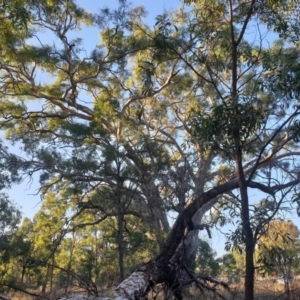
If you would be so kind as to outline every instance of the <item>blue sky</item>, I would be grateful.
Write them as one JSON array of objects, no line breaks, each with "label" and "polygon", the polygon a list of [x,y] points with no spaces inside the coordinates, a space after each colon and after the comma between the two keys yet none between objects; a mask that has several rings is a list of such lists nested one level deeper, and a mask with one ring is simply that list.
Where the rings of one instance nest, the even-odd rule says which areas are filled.
[{"label": "blue sky", "polygon": [[[140,0],[129,0],[127,1],[133,5],[133,6],[137,6],[141,5],[145,7],[149,14],[148,15],[149,21],[150,21],[154,20],[155,16],[161,14],[164,10],[175,9],[182,5],[184,1],[176,0]],[[98,8],[109,7],[117,7],[117,6],[119,2],[118,0],[102,0],[98,1],[88,0],[77,0],[77,3],[88,11],[93,12],[97,12]]]}]

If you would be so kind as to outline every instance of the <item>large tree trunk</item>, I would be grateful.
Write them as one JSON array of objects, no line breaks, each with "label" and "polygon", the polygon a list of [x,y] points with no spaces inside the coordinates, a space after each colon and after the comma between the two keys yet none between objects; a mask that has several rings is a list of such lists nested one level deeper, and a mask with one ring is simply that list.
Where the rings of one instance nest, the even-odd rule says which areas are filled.
[{"label": "large tree trunk", "polygon": [[143,185],[142,189],[147,198],[147,206],[149,213],[150,218],[154,228],[154,233],[159,246],[160,251],[164,247],[166,238],[170,230],[170,228],[166,213],[166,212],[163,206],[161,197],[153,178],[149,177],[147,180],[147,184]]},{"label": "large tree trunk", "polygon": [[[184,242],[184,249],[185,254],[183,258],[185,265],[189,268],[193,268],[193,267],[196,257],[198,249],[199,234],[199,230],[192,230],[185,239]],[[217,198],[215,198],[210,201],[202,206],[195,214],[192,219],[193,223],[193,224],[197,225],[201,224],[204,214],[213,207],[213,205],[217,203]]]},{"label": "large tree trunk", "polygon": [[[114,300],[129,300],[146,299],[149,289],[155,284],[165,280],[162,278],[167,276],[165,272],[163,272],[157,261],[152,261],[140,267],[135,269],[125,280],[116,287]],[[63,300],[67,299],[80,300],[87,300],[85,299],[93,300],[97,300],[104,299],[108,300],[111,298],[106,298],[91,296],[88,297],[84,295],[76,295],[78,296],[60,298]]]},{"label": "large tree trunk", "polygon": [[[219,195],[239,187],[237,180],[233,180],[221,185],[213,188],[208,191],[203,193],[192,202],[180,213],[169,234],[164,246],[161,250],[159,255],[149,262],[135,269],[115,290],[115,300],[128,300],[145,299],[150,288],[159,283],[163,283],[175,289],[178,288],[180,267],[181,261],[175,257],[182,258],[176,254],[179,253],[183,243],[190,231],[191,221],[196,212],[207,203]],[[109,298],[90,297],[90,299],[107,299]],[[68,299],[78,300],[84,298],[77,298],[73,297]]]}]

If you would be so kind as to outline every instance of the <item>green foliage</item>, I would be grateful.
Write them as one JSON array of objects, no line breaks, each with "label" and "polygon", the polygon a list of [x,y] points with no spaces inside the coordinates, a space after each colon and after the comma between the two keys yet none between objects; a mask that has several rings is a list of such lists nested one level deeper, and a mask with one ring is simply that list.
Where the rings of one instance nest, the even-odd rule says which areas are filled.
[{"label": "green foliage", "polygon": [[233,149],[239,145],[243,146],[249,141],[249,137],[256,131],[260,129],[263,124],[264,116],[262,112],[254,107],[251,103],[244,102],[243,104],[231,105],[224,103],[222,105],[214,106],[210,113],[194,112],[194,116],[191,121],[191,125],[193,129],[193,135],[195,140],[203,143],[208,150],[221,150],[230,153]]},{"label": "green foliage", "polygon": [[215,251],[213,250],[208,242],[200,239],[198,249],[196,263],[196,268],[199,269],[199,272],[202,273],[212,276],[218,276],[220,272],[220,266],[218,260],[215,259],[216,255],[217,255]]},{"label": "green foliage", "polygon": [[91,135],[92,131],[92,128],[86,124],[69,122],[66,122],[62,124],[62,129],[64,129],[68,131],[72,136],[80,138],[84,138]]},{"label": "green foliage", "polygon": [[12,232],[16,229],[18,224],[20,220],[21,214],[19,210],[15,206],[8,198],[8,196],[4,194],[1,194],[0,203],[0,217],[1,221],[0,226],[0,234],[1,238],[5,238],[7,236],[11,235]]},{"label": "green foliage", "polygon": [[143,161],[143,168],[147,169],[155,167],[158,170],[162,169],[170,164],[170,159],[169,154],[166,148],[162,145],[157,143],[157,142],[149,140],[148,138],[143,138],[141,142],[142,143],[141,150],[141,151],[146,154],[142,156],[144,157]]},{"label": "green foliage", "polygon": [[113,118],[114,117],[119,105],[117,100],[115,99],[117,98],[112,98],[112,95],[103,93],[95,100],[95,113],[96,117],[100,118],[103,117],[109,119]]},{"label": "green foliage", "polygon": [[[18,272],[17,266],[13,263],[14,261],[18,262],[18,261],[22,256],[27,254],[29,250],[29,244],[25,241],[18,234],[18,226],[20,222],[21,214],[20,210],[10,201],[6,195],[2,194],[0,196],[0,259],[1,263],[0,272],[1,277],[0,282],[0,286],[6,287],[7,284],[10,284],[7,286],[12,286],[16,283],[15,279],[14,272]],[[7,290],[9,288],[0,288],[3,290]]]},{"label": "green foliage", "polygon": [[1,0],[0,5],[0,12],[1,16],[5,16],[11,23],[14,26],[19,29],[22,28],[27,28],[28,24],[30,20],[31,13],[27,5],[32,3],[29,2],[35,3],[33,2],[35,1],[14,0]]},{"label": "green foliage", "polygon": [[292,271],[298,270],[300,264],[299,255],[298,255],[300,247],[299,236],[299,232],[298,228],[294,225],[292,221],[283,221],[279,219],[273,221],[265,228],[266,232],[260,239],[258,243],[257,254],[257,262],[260,266],[259,270],[263,275],[274,272],[278,272],[284,275],[288,275],[292,273]]},{"label": "green foliage", "polygon": [[220,264],[220,267],[222,275],[223,276],[230,278],[236,275],[238,269],[236,259],[235,259],[233,254],[231,253],[227,253],[222,256],[222,257],[218,259],[218,263]]},{"label": "green foliage", "polygon": [[291,136],[296,143],[299,143],[300,141],[300,120],[296,120],[292,126],[291,127]]}]

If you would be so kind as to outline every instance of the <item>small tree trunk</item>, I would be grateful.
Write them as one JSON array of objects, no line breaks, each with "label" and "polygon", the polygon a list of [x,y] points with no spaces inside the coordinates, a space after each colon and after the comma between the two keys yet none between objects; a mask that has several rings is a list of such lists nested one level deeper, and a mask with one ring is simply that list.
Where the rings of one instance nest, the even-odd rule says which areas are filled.
[{"label": "small tree trunk", "polygon": [[54,271],[54,267],[55,259],[54,254],[53,252],[52,259],[52,263],[51,261],[52,265],[51,267],[50,282],[50,291],[52,291],[53,287],[53,279]]},{"label": "small tree trunk", "polygon": [[253,260],[254,254],[254,247],[247,247],[246,245],[246,266],[245,285],[245,300],[253,300],[254,298],[254,277],[255,273],[254,264],[254,258]]},{"label": "small tree trunk", "polygon": [[75,245],[75,232],[73,232],[71,248],[70,247],[70,252],[69,259],[67,267],[67,277],[65,291],[65,295],[68,295],[68,290],[70,283],[70,275],[72,264],[73,256]]},{"label": "small tree trunk", "polygon": [[237,147],[237,154],[236,158],[237,174],[240,191],[241,197],[241,216],[242,220],[243,234],[245,242],[246,260],[245,288],[245,300],[254,300],[254,255],[255,243],[253,233],[250,224],[249,202],[248,195],[247,186],[243,170],[242,163],[242,151],[240,147]]},{"label": "small tree trunk", "polygon": [[24,263],[22,266],[21,278],[21,282],[24,283],[24,279],[26,271],[26,266]]},{"label": "small tree trunk", "polygon": [[47,284],[50,273],[50,267],[48,263],[47,268],[47,269],[44,281],[42,286],[42,290],[41,291],[42,295],[45,295],[46,291]]},{"label": "small tree trunk", "polygon": [[120,281],[121,283],[124,279],[124,253],[123,234],[123,229],[124,215],[122,210],[122,206],[121,199],[119,199],[118,208],[118,231],[117,235],[118,253],[119,272],[120,274]]},{"label": "small tree trunk", "polygon": [[290,284],[289,283],[288,278],[285,278],[284,285],[285,285],[284,290],[285,288],[286,298],[284,299],[288,300],[292,300],[292,296],[290,288]]}]

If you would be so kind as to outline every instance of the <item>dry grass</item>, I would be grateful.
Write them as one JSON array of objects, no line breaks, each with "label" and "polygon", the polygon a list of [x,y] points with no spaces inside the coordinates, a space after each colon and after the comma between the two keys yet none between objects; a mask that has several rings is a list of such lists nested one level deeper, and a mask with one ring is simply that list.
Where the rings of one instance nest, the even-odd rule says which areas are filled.
[{"label": "dry grass", "polygon": [[10,296],[12,300],[32,300],[33,298],[33,297],[23,293],[19,292],[12,292],[8,295]]},{"label": "dry grass", "polygon": [[[263,279],[255,281],[255,300],[300,300],[300,281],[296,281],[290,285],[291,291],[289,299],[284,289],[284,285],[276,283],[275,279]],[[227,300],[244,300],[243,283],[239,284],[231,285],[231,290],[229,291],[223,289],[219,289],[218,293]],[[184,299],[186,300],[207,299],[205,300],[222,299],[211,292],[207,292],[201,293],[198,289],[193,288],[187,291]]]},{"label": "dry grass", "polygon": [[[275,279],[261,279],[255,281],[255,300],[288,300],[287,295],[284,290],[284,285],[276,283]],[[184,300],[199,300],[197,299],[213,300],[222,299],[211,292],[201,292],[194,287],[192,287],[184,292]],[[219,294],[227,300],[244,300],[243,287],[243,283],[236,284],[232,285],[230,292],[226,290],[220,288],[218,291]],[[291,294],[289,300],[300,300],[300,280],[299,280],[291,284]],[[9,295],[12,300],[35,300],[38,298],[18,292],[14,292]],[[56,299],[61,296],[62,296],[60,292],[56,291],[48,294],[47,299]],[[155,299],[160,300],[164,298],[161,292],[160,295]],[[149,299],[153,299],[154,294],[150,293]]]}]

